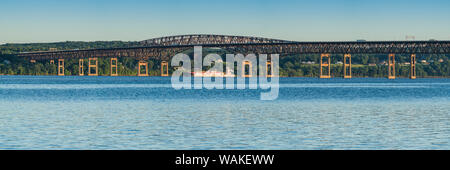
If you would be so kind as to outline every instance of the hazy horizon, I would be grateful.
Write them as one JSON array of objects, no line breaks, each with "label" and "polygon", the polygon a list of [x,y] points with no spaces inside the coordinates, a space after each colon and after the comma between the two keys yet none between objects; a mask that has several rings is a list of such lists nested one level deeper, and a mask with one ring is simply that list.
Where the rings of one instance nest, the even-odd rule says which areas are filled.
[{"label": "hazy horizon", "polygon": [[[153,38],[147,38],[149,39],[139,40],[134,40],[136,41],[131,40],[127,41],[121,40],[90,40],[86,41],[78,40],[80,41],[64,40],[60,41],[42,42],[20,42],[4,43],[0,43],[0,45],[13,44],[30,44],[49,43],[55,43],[74,42],[111,42],[115,41],[128,42],[138,42],[147,40]],[[434,39],[422,40],[370,40],[362,39],[359,39],[355,40],[329,40],[329,42],[343,42],[347,41],[350,42],[354,41],[353,42],[361,40],[368,41],[428,41],[432,40],[441,41],[450,41],[450,40],[438,40]],[[299,42],[325,42],[323,41],[296,41]],[[241,36],[239,35],[227,35],[230,36]],[[263,38],[272,38],[270,37],[260,37]],[[153,37],[156,38],[161,38],[159,37]],[[278,38],[274,38],[272,39],[276,39]],[[290,41],[294,41],[296,40],[292,40]],[[285,39],[280,39],[283,40]]]}]

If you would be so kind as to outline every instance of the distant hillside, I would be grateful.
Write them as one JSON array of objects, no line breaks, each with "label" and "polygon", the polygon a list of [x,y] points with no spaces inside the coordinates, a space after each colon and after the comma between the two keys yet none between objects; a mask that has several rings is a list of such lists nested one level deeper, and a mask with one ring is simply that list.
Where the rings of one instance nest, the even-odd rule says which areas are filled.
[{"label": "distant hillside", "polygon": [[[56,64],[51,64],[46,60],[33,63],[24,58],[13,55],[20,52],[41,51],[48,51],[52,48],[59,50],[90,49],[101,48],[133,47],[143,45],[139,42],[109,41],[83,42],[68,41],[66,42],[44,43],[14,44],[6,44],[0,45],[0,75],[4,74],[11,75],[56,75]],[[316,54],[303,54],[299,55],[289,55],[280,57],[280,75],[292,77],[318,77],[319,73],[319,65],[320,55]],[[387,55],[383,54],[353,54],[352,59],[353,66],[352,71],[353,77],[387,77],[387,68],[386,63],[387,59]],[[450,77],[450,55],[417,55],[417,68],[416,66],[417,77]],[[118,60],[119,70],[119,75],[137,75],[137,60],[130,58],[123,57]],[[402,55],[398,54],[396,57],[396,74],[400,77],[408,77],[410,72],[409,59],[409,55]],[[331,61],[332,77],[342,77],[342,55],[332,54]],[[67,59],[65,62],[66,75],[78,75],[78,60],[74,59]],[[99,58],[99,75],[109,75],[109,60],[105,58]],[[150,75],[159,75],[159,61],[155,60],[149,60],[149,71]],[[211,52],[217,53],[225,58],[224,54],[228,51],[222,50],[217,50],[204,48],[204,54]],[[193,49],[184,52],[190,56],[193,56]],[[173,68],[169,71],[172,72]]]},{"label": "distant hillside", "polygon": [[48,51],[52,48],[56,48],[58,50],[64,50],[85,49],[106,48],[129,47],[135,46],[139,46],[139,42],[111,41],[99,41],[91,42],[71,41],[66,42],[44,43],[36,43],[18,44],[12,43],[0,45],[0,54],[15,54],[20,52],[41,51]]}]

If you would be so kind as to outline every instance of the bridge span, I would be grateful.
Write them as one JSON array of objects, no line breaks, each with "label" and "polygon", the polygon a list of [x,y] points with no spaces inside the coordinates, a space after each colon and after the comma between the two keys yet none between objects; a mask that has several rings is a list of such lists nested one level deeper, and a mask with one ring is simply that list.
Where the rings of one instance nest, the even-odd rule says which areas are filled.
[{"label": "bridge span", "polygon": [[[117,57],[129,57],[138,60],[138,76],[148,76],[147,62],[145,60],[152,59],[161,60],[161,76],[168,76],[168,62],[170,58],[176,54],[197,46],[201,46],[204,48],[219,48],[230,52],[244,54],[280,54],[281,56],[292,54],[320,54],[320,78],[331,78],[331,73],[330,54],[343,54],[344,78],[351,78],[351,54],[386,54],[388,58],[388,79],[395,79],[395,54],[409,54],[411,59],[410,65],[411,69],[410,78],[415,79],[416,77],[415,69],[416,59],[416,54],[450,54],[450,41],[341,41],[319,42],[299,42],[256,37],[196,34],[197,35],[182,35],[157,38],[141,41],[141,46],[135,47],[94,49],[74,50],[47,51],[43,52],[25,52],[17,55],[27,57],[32,62],[39,60],[48,60],[52,63],[58,59],[58,75],[64,76],[64,59],[79,59],[80,76],[84,74],[84,60],[88,58],[88,75],[93,76],[98,75],[98,58],[110,58],[111,72],[111,76],[117,76]],[[267,66],[271,65],[271,61],[266,61]],[[248,62],[244,62],[244,69],[246,64],[253,64]]]}]

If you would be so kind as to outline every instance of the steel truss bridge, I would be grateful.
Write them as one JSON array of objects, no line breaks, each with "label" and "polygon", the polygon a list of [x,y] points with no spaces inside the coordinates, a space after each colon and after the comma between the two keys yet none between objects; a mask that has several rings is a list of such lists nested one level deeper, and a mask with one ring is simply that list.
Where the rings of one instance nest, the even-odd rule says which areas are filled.
[{"label": "steel truss bridge", "polygon": [[[331,76],[321,69],[324,67],[328,68],[328,73],[330,73],[330,54],[344,54],[344,70],[347,70],[347,76],[344,72],[344,77],[351,78],[351,54],[388,54],[389,68],[389,78],[395,78],[395,54],[407,54],[411,55],[411,78],[415,78],[415,54],[450,54],[450,41],[346,41],[324,42],[299,42],[256,37],[199,34],[197,35],[184,35],[163,37],[141,41],[142,46],[136,47],[95,49],[77,50],[48,51],[42,52],[24,52],[17,55],[27,57],[33,62],[37,60],[59,60],[58,65],[58,75],[64,75],[64,72],[60,73],[60,66],[64,69],[64,59],[80,59],[80,68],[84,67],[82,64],[83,59],[97,60],[97,58],[111,58],[111,67],[113,67],[113,61],[117,62],[117,57],[128,57],[140,60],[139,65],[139,70],[141,65],[146,67],[144,60],[152,59],[161,60],[161,68],[168,67],[167,62],[170,58],[176,54],[197,46],[201,46],[204,48],[219,48],[231,52],[243,54],[280,54],[281,56],[292,54],[321,54],[320,68],[321,78],[330,78]],[[96,68],[97,66],[89,61],[89,69],[92,65]],[[89,75],[97,75],[97,73],[90,74],[91,70],[89,70]]]}]

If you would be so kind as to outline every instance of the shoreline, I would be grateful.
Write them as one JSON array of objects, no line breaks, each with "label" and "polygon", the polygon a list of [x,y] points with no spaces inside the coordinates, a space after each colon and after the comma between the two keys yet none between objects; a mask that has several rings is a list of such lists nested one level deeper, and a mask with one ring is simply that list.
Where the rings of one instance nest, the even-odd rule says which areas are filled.
[{"label": "shoreline", "polygon": [[[146,76],[128,75],[111,76],[107,75],[89,76],[68,75],[67,75],[62,76],[60,77],[171,77],[169,76]],[[59,76],[57,75],[18,75],[12,74],[14,75],[4,74],[0,74],[0,76]],[[416,77],[417,79],[421,78],[425,78],[434,79],[432,78],[441,79],[445,79],[450,78],[450,76],[445,77],[433,76],[428,76],[426,77]],[[318,76],[316,77],[308,77],[294,76],[288,77],[290,76],[278,76],[281,78],[319,78]],[[355,76],[351,78],[348,79],[357,78],[388,78],[386,77],[359,77]],[[399,76],[395,77],[398,78],[405,79],[409,79],[409,77]],[[342,78],[343,80],[343,77],[330,77],[332,78],[328,78],[328,79],[338,78]],[[222,77],[223,78],[228,78],[226,77]],[[196,76],[192,76],[190,77],[194,77]],[[216,77],[216,78],[220,78],[220,77]],[[327,79],[327,78],[323,78],[323,79]],[[207,77],[206,75],[205,77]]]}]

